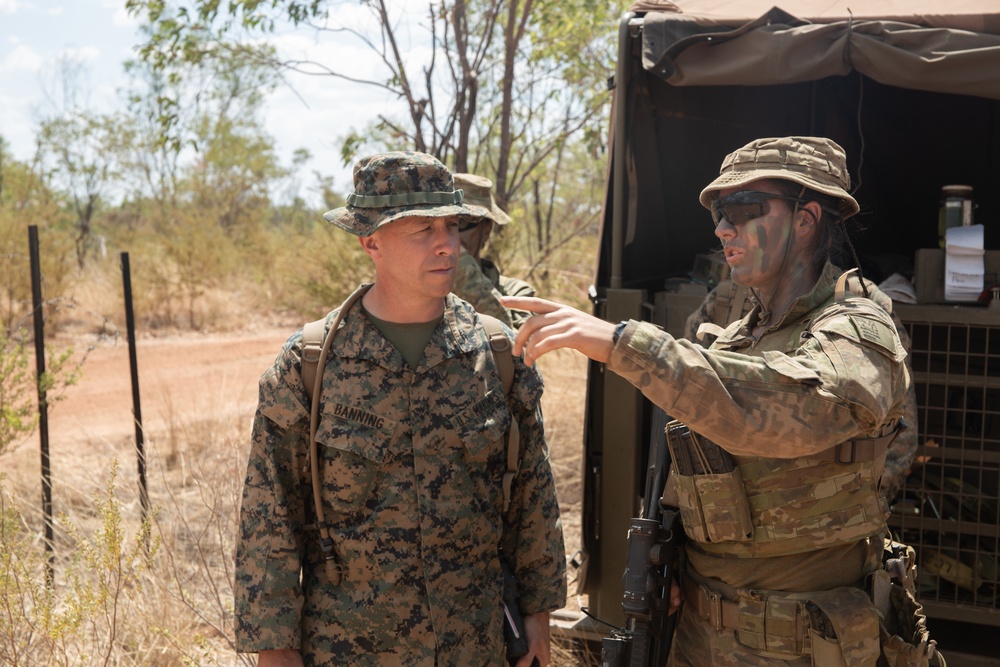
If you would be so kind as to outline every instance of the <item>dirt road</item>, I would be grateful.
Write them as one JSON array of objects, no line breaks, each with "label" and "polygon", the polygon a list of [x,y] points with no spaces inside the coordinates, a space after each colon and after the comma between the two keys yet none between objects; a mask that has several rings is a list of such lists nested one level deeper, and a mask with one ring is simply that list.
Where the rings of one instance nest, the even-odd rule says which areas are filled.
[{"label": "dirt road", "polygon": [[[257,380],[273,359],[292,329],[285,327],[266,329],[252,333],[202,334],[177,335],[164,338],[149,337],[137,340],[136,351],[142,416],[145,428],[155,431],[194,416],[204,418],[209,415],[252,414],[257,398]],[[75,344],[77,356],[86,353],[80,382],[65,390],[64,398],[54,405],[48,418],[52,452],[97,441],[115,442],[135,437],[128,345],[123,339],[97,342],[82,340]]]}]

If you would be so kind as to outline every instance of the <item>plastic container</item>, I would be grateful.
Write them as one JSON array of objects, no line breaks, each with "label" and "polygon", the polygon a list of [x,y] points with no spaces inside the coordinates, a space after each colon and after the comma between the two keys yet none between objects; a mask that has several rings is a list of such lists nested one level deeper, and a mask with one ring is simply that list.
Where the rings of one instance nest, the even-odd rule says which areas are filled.
[{"label": "plastic container", "polygon": [[946,230],[952,227],[974,225],[974,214],[975,204],[972,198],[973,189],[972,185],[944,185],[941,190],[941,200],[939,210],[938,226],[940,247],[944,248],[946,244]]}]

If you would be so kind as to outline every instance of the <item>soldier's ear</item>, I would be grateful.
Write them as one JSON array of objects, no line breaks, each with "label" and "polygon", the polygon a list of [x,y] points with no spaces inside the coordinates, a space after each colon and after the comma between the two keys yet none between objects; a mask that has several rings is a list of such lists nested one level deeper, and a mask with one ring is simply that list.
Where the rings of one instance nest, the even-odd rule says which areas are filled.
[{"label": "soldier's ear", "polygon": [[800,211],[805,214],[802,220],[803,224],[810,225],[814,227],[819,224],[822,214],[822,207],[817,201],[808,201],[800,207]]},{"label": "soldier's ear", "polygon": [[359,242],[362,248],[368,255],[374,259],[380,254],[380,245],[377,232],[370,235],[358,237]]}]

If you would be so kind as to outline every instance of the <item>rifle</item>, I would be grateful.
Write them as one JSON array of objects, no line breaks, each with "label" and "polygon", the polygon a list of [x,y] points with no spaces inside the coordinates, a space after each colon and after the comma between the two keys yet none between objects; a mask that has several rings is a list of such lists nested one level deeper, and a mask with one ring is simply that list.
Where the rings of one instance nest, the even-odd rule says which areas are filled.
[{"label": "rifle", "polygon": [[[664,667],[669,654],[675,618],[669,615],[671,586],[677,545],[682,534],[677,511],[663,505],[660,501],[671,459],[661,427],[652,440],[642,515],[632,519],[628,533],[626,569],[623,576],[623,609],[626,621],[625,627],[614,631],[602,640],[602,667]],[[665,421],[662,411],[657,411]]]}]

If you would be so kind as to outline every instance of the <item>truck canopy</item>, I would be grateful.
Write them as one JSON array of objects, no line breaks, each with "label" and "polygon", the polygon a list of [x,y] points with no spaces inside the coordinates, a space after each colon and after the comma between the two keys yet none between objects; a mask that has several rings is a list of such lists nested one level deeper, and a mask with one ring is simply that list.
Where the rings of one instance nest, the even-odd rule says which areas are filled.
[{"label": "truck canopy", "polygon": [[[1000,58],[1000,10],[995,2],[948,2],[948,14],[918,2],[850,2],[850,15],[836,2],[797,2],[787,5],[791,12],[759,2],[696,1],[662,4],[659,11],[647,14],[643,27],[643,66],[675,86],[784,84],[809,81],[829,76],[846,76],[854,70],[880,83],[911,89],[1000,99],[1000,79],[996,68]],[[633,7],[661,5],[657,3],[640,3]]]},{"label": "truck canopy", "polygon": [[[595,314],[607,320],[638,319],[654,322],[675,336],[711,286],[697,270],[720,247],[709,215],[697,200],[701,189],[715,178],[725,155],[757,138],[794,135],[829,136],[846,149],[853,193],[862,211],[847,222],[866,277],[878,283],[895,273],[913,279],[918,258],[939,252],[938,213],[943,185],[962,184],[973,187],[975,222],[985,226],[985,249],[1000,249],[1000,2],[989,0],[792,0],[773,7],[774,0],[662,0],[635,3],[620,23],[607,182],[593,296]],[[642,505],[651,442],[662,437],[661,415],[631,385],[592,362],[588,375],[584,436],[582,538],[587,557],[579,579],[594,614],[610,622],[620,622],[626,531]],[[920,443],[935,441],[946,446],[918,451],[935,459],[923,469],[973,480],[986,502],[997,502],[1000,459],[1000,419],[987,419],[1000,408],[1000,383],[984,379],[1000,373],[995,344],[988,353],[976,352],[979,366],[965,378],[917,371]],[[943,305],[911,306],[903,320],[912,330],[923,364],[939,348],[972,369],[972,340],[1000,341],[1000,320],[995,309]],[[1000,606],[980,589],[971,595],[945,582],[924,599],[933,616],[966,622],[971,608],[977,621],[1000,627]],[[933,529],[916,533],[927,553],[939,540]],[[1000,536],[1000,525],[992,518],[969,529]],[[985,410],[971,402],[973,379]],[[993,576],[987,589],[1000,591],[1000,576]],[[987,288],[1000,278],[987,274]],[[951,332],[937,337],[938,326]]]}]

